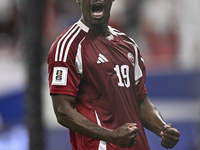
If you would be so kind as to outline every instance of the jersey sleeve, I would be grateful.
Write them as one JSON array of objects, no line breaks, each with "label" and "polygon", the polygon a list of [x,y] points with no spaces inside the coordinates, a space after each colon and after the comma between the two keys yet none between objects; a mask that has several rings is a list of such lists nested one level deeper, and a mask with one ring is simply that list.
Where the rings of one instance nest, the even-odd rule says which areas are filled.
[{"label": "jersey sleeve", "polygon": [[47,62],[48,64],[49,82],[50,94],[61,94],[74,96],[76,97],[79,90],[78,85],[79,87],[80,81],[80,76],[77,71],[75,64],[75,57],[74,52],[70,52],[75,50],[72,49],[74,48],[70,48],[69,51],[68,58],[66,62],[57,60],[57,61],[55,60],[57,43],[55,42],[52,46],[49,53]]},{"label": "jersey sleeve", "polygon": [[146,70],[144,62],[144,60],[140,54],[139,49],[140,48],[137,48],[138,54],[138,65],[142,74],[142,75],[139,79],[137,83],[136,81],[136,94],[137,100],[139,100],[144,99],[145,95],[149,94],[147,92],[147,90],[145,85],[146,75]]}]

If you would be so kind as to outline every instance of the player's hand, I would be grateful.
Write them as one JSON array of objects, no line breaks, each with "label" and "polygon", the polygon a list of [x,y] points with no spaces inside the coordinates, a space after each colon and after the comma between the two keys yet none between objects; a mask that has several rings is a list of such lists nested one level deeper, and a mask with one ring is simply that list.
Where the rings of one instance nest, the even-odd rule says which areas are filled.
[{"label": "player's hand", "polygon": [[161,145],[166,148],[172,148],[176,145],[179,140],[180,134],[181,133],[170,124],[165,124],[167,125],[164,125],[161,132],[160,133],[162,140]]},{"label": "player's hand", "polygon": [[122,147],[126,147],[128,148],[134,146],[136,143],[137,135],[138,131],[137,124],[135,123],[127,123],[118,128],[114,130],[113,131],[113,137],[114,135],[113,141],[112,143]]}]

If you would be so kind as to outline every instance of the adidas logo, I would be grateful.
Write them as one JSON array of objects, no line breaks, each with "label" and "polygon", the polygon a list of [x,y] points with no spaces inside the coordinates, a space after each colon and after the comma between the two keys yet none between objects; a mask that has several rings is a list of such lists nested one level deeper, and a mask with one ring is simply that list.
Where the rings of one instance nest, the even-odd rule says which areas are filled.
[{"label": "adidas logo", "polygon": [[105,56],[103,56],[100,52],[97,62],[97,64],[109,62]]}]

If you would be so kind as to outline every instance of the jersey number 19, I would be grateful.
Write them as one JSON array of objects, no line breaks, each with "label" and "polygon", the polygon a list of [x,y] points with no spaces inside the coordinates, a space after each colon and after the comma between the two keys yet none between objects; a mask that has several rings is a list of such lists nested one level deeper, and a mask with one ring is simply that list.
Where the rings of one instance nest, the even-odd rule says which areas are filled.
[{"label": "jersey number 19", "polygon": [[129,72],[129,66],[127,65],[121,65],[123,66],[116,65],[114,69],[117,75],[119,80],[118,85],[118,86],[122,87],[126,87],[126,88],[130,87],[130,83]]}]

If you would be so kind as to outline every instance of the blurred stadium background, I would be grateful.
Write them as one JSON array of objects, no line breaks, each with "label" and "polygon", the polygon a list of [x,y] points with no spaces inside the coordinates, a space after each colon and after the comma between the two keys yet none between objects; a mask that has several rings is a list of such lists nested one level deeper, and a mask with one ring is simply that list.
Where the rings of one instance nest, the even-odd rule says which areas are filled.
[{"label": "blurred stadium background", "polygon": [[[147,71],[147,76],[146,85],[151,99],[160,111],[165,121],[173,124],[181,133],[180,142],[175,146],[174,150],[200,150],[200,116],[200,27],[200,0],[192,0],[194,1],[183,0],[116,0],[113,5],[110,23],[113,26],[123,31],[133,38],[137,43],[145,60]],[[27,54],[23,32],[24,28],[25,5],[23,0],[0,0],[0,150],[28,150],[30,141],[29,138],[29,129],[26,122],[27,116],[27,88],[29,80],[27,65]],[[41,113],[43,132],[42,137],[45,150],[71,150],[69,141],[68,130],[62,127],[56,122],[48,89],[48,79],[46,59],[51,44],[59,33],[75,22],[80,18],[80,11],[79,7],[74,0],[50,0],[45,2],[43,9],[44,13],[43,15],[42,46],[41,53],[42,57],[41,70],[41,89],[42,113]],[[165,150],[160,145],[160,139],[155,135],[146,130],[149,143],[152,150]]]}]

